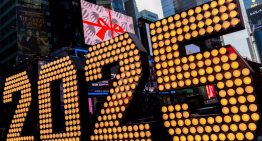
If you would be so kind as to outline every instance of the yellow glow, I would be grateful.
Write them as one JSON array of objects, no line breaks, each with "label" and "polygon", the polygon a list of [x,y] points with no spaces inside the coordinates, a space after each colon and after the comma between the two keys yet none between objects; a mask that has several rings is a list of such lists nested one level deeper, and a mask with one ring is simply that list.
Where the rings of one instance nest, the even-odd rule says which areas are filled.
[{"label": "yellow glow", "polygon": [[[202,28],[205,26],[205,23],[203,21],[201,21],[198,23],[198,27],[203,30],[202,31],[204,31],[205,29]],[[204,33],[202,32],[202,33]]]},{"label": "yellow glow", "polygon": [[203,10],[206,11],[208,10],[210,6],[208,5],[210,4],[204,4],[203,6]]},{"label": "yellow glow", "polygon": [[257,121],[261,118],[260,117],[258,113],[253,113],[251,116],[252,120]]},{"label": "yellow glow", "polygon": [[247,86],[245,89],[246,93],[251,94],[249,93],[253,93],[254,90],[252,86]]},{"label": "yellow glow", "polygon": [[190,25],[190,29],[194,31],[195,29],[196,31],[197,25],[194,23]]},{"label": "yellow glow", "polygon": [[239,123],[239,128],[241,131],[245,131],[247,129],[247,125],[243,123],[241,123],[240,125]]},{"label": "yellow glow", "polygon": [[236,139],[241,141],[242,139],[243,141],[244,137],[243,133],[237,133],[236,135]]},{"label": "yellow glow", "polygon": [[257,106],[255,104],[251,104],[249,107],[249,110],[253,112],[256,112],[257,110]]},{"label": "yellow glow", "polygon": [[235,11],[232,11],[230,12],[230,16],[231,18],[235,18],[238,14],[238,12],[234,10]]},{"label": "yellow glow", "polygon": [[209,18],[211,16],[211,12],[207,11],[204,13],[204,17],[207,18]]},{"label": "yellow glow", "polygon": [[194,16],[191,16],[189,19],[190,24],[191,23],[194,23],[196,19]]},{"label": "yellow glow", "polygon": [[197,37],[198,36],[198,32],[197,31],[193,31],[192,34],[193,37]]},{"label": "yellow glow", "polygon": [[251,131],[255,131],[257,128],[256,124],[252,123],[250,123],[249,125],[248,123],[248,127]]},{"label": "yellow glow", "polygon": [[196,13],[200,13],[202,10],[202,8],[200,7],[196,7],[195,10]]},{"label": "yellow glow", "polygon": [[255,96],[251,95],[250,94],[247,98],[248,102],[252,103],[255,102]]},{"label": "yellow glow", "polygon": [[237,18],[233,18],[231,21],[231,25],[234,26],[235,26],[240,23],[240,20]]},{"label": "yellow glow", "polygon": [[180,14],[176,14],[174,17],[174,18],[176,21],[180,19]]},{"label": "yellow glow", "polygon": [[227,7],[225,6],[221,6],[219,10],[221,14],[222,13],[225,13],[227,9]]},{"label": "yellow glow", "polygon": [[212,19],[207,19],[206,18],[205,25],[209,26],[213,23]]},{"label": "yellow glow", "polygon": [[218,3],[216,1],[212,1],[210,5],[210,7],[214,8],[217,7]]},{"label": "yellow glow", "polygon": [[200,21],[203,19],[203,15],[202,14],[198,14],[196,17],[197,20]]},{"label": "yellow glow", "polygon": [[[219,66],[215,66],[215,70],[214,68],[215,72],[221,72],[221,67]],[[220,78],[219,80],[221,80]],[[217,79],[218,79],[218,78],[217,77]]]},{"label": "yellow glow", "polygon": [[229,11],[230,10],[234,10],[236,8],[236,4],[234,3],[230,3],[228,6]]},{"label": "yellow glow", "polygon": [[222,104],[220,105],[226,106],[228,103],[229,102],[225,99],[221,99],[220,103]]},{"label": "yellow glow", "polygon": [[224,5],[225,4],[225,0],[219,0],[218,3],[220,5]]},{"label": "yellow glow", "polygon": [[249,140],[253,140],[254,138],[254,134],[250,132],[247,132],[245,135],[245,137]]},{"label": "yellow glow", "polygon": [[207,31],[209,33],[213,33],[214,29],[212,26],[208,26]]},{"label": "yellow glow", "polygon": [[216,24],[215,27],[215,31],[217,31],[217,32],[221,30],[222,28],[223,27],[219,24]]},{"label": "yellow glow", "polygon": [[[225,21],[222,26],[223,26],[224,29],[228,29],[230,26],[230,22],[226,21]],[[223,18],[223,17],[222,16],[222,18]]]},{"label": "yellow glow", "polygon": [[245,76],[248,76],[250,74],[250,70],[247,68],[246,68],[242,70],[242,74]]}]

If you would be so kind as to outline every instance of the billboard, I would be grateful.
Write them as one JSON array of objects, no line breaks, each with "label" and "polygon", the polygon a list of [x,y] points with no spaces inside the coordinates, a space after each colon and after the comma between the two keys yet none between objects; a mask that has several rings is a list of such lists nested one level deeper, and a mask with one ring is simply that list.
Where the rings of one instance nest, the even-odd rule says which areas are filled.
[{"label": "billboard", "polygon": [[258,48],[259,57],[262,58],[262,26],[261,28],[257,28],[254,33],[254,35]]},{"label": "billboard", "polygon": [[252,24],[257,25],[258,23],[262,23],[258,21],[262,21],[262,4],[260,5],[259,5],[253,8],[247,9],[247,15],[250,21],[252,21]]},{"label": "billboard", "polygon": [[43,56],[47,55],[49,52],[49,45],[47,29],[47,23],[46,16],[43,10],[26,7],[18,7],[17,10],[17,34],[18,40],[19,54],[23,56],[35,56],[33,55]]},{"label": "billboard", "polygon": [[121,34],[125,32],[135,33],[134,28],[133,21],[132,17],[127,16],[118,12],[113,11],[103,7],[81,0],[82,17],[83,21],[83,26],[85,42],[88,45],[94,45],[113,38],[116,36]]}]

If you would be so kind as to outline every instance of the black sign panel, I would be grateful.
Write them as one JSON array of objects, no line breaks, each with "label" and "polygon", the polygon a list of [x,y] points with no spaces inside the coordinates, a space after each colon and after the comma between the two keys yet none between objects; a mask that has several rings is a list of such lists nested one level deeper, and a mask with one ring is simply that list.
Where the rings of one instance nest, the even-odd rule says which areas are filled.
[{"label": "black sign panel", "polygon": [[254,25],[258,24],[259,21],[262,20],[262,5],[259,5],[253,8],[247,9],[247,13],[249,20],[251,20],[253,24],[256,24]]}]

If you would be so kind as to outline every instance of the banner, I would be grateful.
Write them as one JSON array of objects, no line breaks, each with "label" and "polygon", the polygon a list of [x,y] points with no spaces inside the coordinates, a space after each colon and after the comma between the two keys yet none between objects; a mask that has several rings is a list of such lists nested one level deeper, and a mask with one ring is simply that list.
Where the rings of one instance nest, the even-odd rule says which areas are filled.
[{"label": "banner", "polygon": [[117,36],[126,32],[135,33],[134,28],[133,21],[132,17],[127,16],[118,12],[113,11],[103,7],[81,0],[82,15],[85,43],[88,45],[94,45],[113,38]]},{"label": "banner", "polygon": [[47,29],[47,23],[46,16],[43,10],[26,7],[18,7],[17,10],[17,27],[19,54],[23,56],[32,56],[36,55],[43,56],[47,55],[49,52],[49,45]]}]

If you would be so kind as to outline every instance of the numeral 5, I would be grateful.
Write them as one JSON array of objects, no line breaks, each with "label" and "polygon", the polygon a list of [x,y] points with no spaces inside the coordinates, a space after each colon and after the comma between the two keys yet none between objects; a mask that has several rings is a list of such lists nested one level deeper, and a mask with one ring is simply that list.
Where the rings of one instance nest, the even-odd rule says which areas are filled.
[{"label": "numeral 5", "polygon": [[158,87],[160,91],[176,90],[210,84],[216,84],[221,98],[220,102],[222,109],[222,114],[200,117],[195,117],[191,115],[187,104],[168,105],[162,107],[163,117],[165,121],[165,126],[172,137],[174,141],[183,140],[249,140],[254,140],[258,122],[260,116],[257,110],[257,106],[254,88],[253,84],[252,71],[249,67],[233,48],[229,46],[187,56],[183,56],[178,49],[183,45],[201,38],[224,34],[241,28],[240,15],[238,11],[238,4],[232,0],[216,0],[186,11],[156,22],[150,25],[154,52],[155,65],[157,77]]}]

